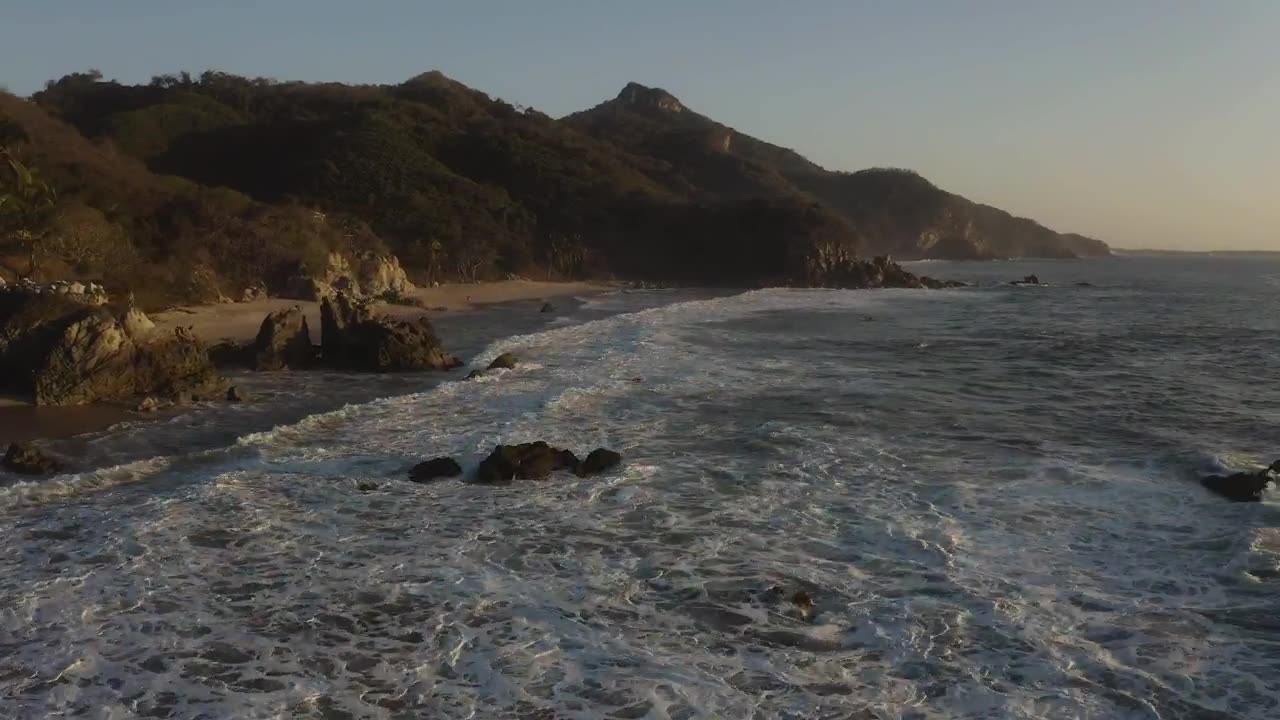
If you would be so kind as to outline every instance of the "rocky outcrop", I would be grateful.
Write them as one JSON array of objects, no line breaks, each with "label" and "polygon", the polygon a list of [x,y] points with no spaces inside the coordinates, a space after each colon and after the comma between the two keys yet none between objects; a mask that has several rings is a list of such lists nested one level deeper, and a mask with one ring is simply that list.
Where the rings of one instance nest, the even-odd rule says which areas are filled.
[{"label": "rocky outcrop", "polygon": [[479,465],[476,475],[476,482],[489,484],[521,480],[538,480],[547,478],[554,472],[561,470],[576,472],[580,461],[571,451],[551,447],[545,441],[515,445],[500,445]]},{"label": "rocky outcrop", "polygon": [[1262,494],[1270,483],[1275,482],[1274,473],[1280,473],[1280,460],[1265,469],[1253,472],[1244,472],[1223,476],[1215,475],[1202,478],[1201,483],[1204,487],[1221,496],[1236,502],[1259,502],[1262,498]]},{"label": "rocky outcrop", "polygon": [[175,334],[159,334],[146,316],[134,308],[108,305],[88,305],[61,294],[0,294],[0,386],[44,406],[127,400],[149,395],[175,397],[183,394],[198,398],[220,397],[225,391],[225,381],[216,374],[205,346],[182,327]]},{"label": "rocky outcrop", "polygon": [[253,351],[253,365],[256,370],[302,369],[314,364],[318,354],[312,342],[307,320],[300,305],[270,313],[263,321],[255,341]]},{"label": "rocky outcrop", "polygon": [[487,366],[487,370],[502,369],[513,369],[518,363],[518,358],[512,353],[508,352],[504,352],[497,357]]},{"label": "rocky outcrop", "polygon": [[13,443],[9,447],[1,463],[3,467],[11,472],[24,475],[46,475],[61,471],[61,464],[56,460],[46,455],[34,446],[28,443]]},{"label": "rocky outcrop", "polygon": [[854,289],[875,288],[923,288],[936,289],[965,286],[965,282],[943,281],[911,273],[885,255],[870,259],[858,258],[852,249],[844,245],[816,243],[808,248],[797,264],[799,268],[792,282],[799,286]]},{"label": "rocky outcrop", "polygon": [[573,452],[553,447],[542,441],[515,445],[500,445],[478,466],[475,480],[480,483],[498,483],[516,480],[541,480],[558,471],[568,471],[582,477],[600,474],[621,465],[622,456],[616,452],[602,448],[592,451],[585,461],[581,461]]},{"label": "rocky outcrop", "polygon": [[321,307],[322,337],[322,360],[325,365],[337,369],[364,372],[390,372],[452,369],[462,365],[458,359],[445,353],[430,321],[425,316],[411,321],[375,316],[368,301],[355,299],[344,292],[323,300]]},{"label": "rocky outcrop", "polygon": [[453,458],[445,457],[439,457],[417,464],[411,469],[409,474],[410,480],[416,483],[427,483],[435,480],[460,476],[463,471],[461,467]]},{"label": "rocky outcrop", "polygon": [[98,283],[85,283],[74,281],[57,281],[46,283],[37,283],[26,279],[13,283],[5,283],[0,277],[0,293],[18,296],[30,295],[57,296],[89,306],[100,306],[108,303],[108,294]]},{"label": "rocky outcrop", "polygon": [[578,475],[584,477],[603,473],[621,465],[622,461],[622,455],[606,448],[599,448],[590,452],[587,457],[576,469]]},{"label": "rocky outcrop", "polygon": [[415,289],[395,256],[368,252],[346,254],[332,253],[328,255],[324,267],[313,272],[301,267],[299,273],[290,279],[283,290],[283,296],[305,300],[320,300],[325,297],[340,292],[355,297],[401,297],[409,294]]}]

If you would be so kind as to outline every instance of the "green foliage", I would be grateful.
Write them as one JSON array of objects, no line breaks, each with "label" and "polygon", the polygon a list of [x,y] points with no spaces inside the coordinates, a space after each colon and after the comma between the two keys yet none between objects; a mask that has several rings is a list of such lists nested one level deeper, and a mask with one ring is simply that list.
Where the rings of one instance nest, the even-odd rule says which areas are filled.
[{"label": "green foliage", "polygon": [[328,252],[370,247],[393,251],[415,281],[479,280],[514,273],[562,278],[609,274],[708,284],[755,284],[798,278],[811,271],[815,255],[844,264],[855,253],[976,257],[1106,251],[1096,240],[1059,235],[1033,222],[947,194],[910,170],[876,169],[850,174],[828,172],[792,151],[752,138],[690,110],[663,91],[630,84],[617,99],[561,120],[499,101],[432,71],[391,87],[285,82],[213,72],[156,76],[148,85],[125,86],[90,70],[49,82],[30,104],[0,93],[0,138],[8,118],[27,151],[67,199],[35,225],[58,234],[44,261],[102,277],[112,264],[125,269],[110,279],[162,299],[236,295],[247,285],[282,283],[303,264],[321,262]]},{"label": "green foliage", "polygon": [[198,133],[238,124],[243,121],[235,111],[210,97],[188,92],[178,92],[162,103],[134,110],[113,114],[106,122],[106,132],[122,150],[142,159],[153,158],[165,152],[178,139],[192,133]]},{"label": "green foliage", "polygon": [[53,212],[57,202],[57,193],[35,170],[26,166],[8,148],[0,148],[0,159],[4,166],[0,171],[0,250],[11,253],[20,252],[28,257],[27,276],[37,271],[37,256],[48,233],[45,223]]}]

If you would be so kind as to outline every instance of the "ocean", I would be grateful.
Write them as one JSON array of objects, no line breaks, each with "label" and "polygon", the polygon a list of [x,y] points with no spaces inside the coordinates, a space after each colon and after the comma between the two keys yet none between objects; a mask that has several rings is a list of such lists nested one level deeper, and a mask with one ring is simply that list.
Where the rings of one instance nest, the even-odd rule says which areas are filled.
[{"label": "ocean", "polygon": [[[1197,475],[1280,459],[1280,259],[1251,257],[1146,257],[1069,261],[911,264],[913,271],[981,284],[955,290],[620,291],[565,303],[553,314],[524,303],[442,319],[437,328],[449,347],[479,365],[507,350],[522,358],[518,368],[466,383],[453,376],[258,375],[236,379],[259,398],[49,444],[79,462],[80,473],[0,488],[0,718],[805,718],[1280,718],[1280,489],[1258,504],[1227,503],[1199,487]],[[535,440],[583,453],[601,445],[623,452],[626,465],[607,475],[490,486],[404,480],[415,461],[451,454],[470,470],[497,444]],[[1035,272],[1049,287],[1001,284]]]}]

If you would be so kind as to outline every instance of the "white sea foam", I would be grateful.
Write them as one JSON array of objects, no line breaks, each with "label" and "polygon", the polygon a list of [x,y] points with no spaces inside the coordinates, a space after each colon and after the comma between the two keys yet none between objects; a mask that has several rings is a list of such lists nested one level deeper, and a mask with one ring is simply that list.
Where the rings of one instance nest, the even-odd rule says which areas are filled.
[{"label": "white sea foam", "polygon": [[[1071,433],[1100,420],[1045,406],[1042,427],[1027,427],[1045,382],[1000,375],[987,359],[999,343],[966,334],[974,313],[997,312],[993,293],[763,291],[647,310],[501,340],[479,352],[473,366],[510,351],[522,358],[515,369],[343,408],[241,438],[233,448],[58,481],[97,485],[31,506],[1,496],[6,545],[21,550],[0,561],[0,699],[16,718],[92,711],[116,717],[758,717],[1178,717],[1213,711],[1262,718],[1280,708],[1273,645],[1278,544],[1273,508],[1221,504],[1170,472],[1171,463],[1132,464],[1118,445],[1101,454]],[[605,477],[486,487],[447,481],[422,486],[403,481],[405,468],[422,458],[451,454],[470,469],[497,443],[539,439],[584,452],[601,445],[621,450],[628,463]],[[817,603],[808,618],[787,599],[800,589]],[[939,319],[915,326],[924,307]]]}]

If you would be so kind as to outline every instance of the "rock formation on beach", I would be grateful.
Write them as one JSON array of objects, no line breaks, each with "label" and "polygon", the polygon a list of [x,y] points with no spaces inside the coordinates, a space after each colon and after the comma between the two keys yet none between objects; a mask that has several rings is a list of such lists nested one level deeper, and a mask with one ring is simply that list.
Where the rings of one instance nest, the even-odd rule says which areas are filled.
[{"label": "rock formation on beach", "polygon": [[68,295],[27,292],[0,292],[0,383],[5,391],[43,405],[71,405],[105,401],[123,401],[148,396],[218,398],[226,392],[226,381],[216,373],[204,344],[182,329],[173,334],[159,333],[144,313],[130,306],[81,302]]},{"label": "rock formation on beach", "polygon": [[325,366],[351,371],[384,372],[454,369],[462,364],[457,358],[445,353],[429,319],[424,316],[412,321],[376,316],[369,301],[353,298],[345,293],[340,292],[324,298],[321,305],[322,334],[321,355]]},{"label": "rock formation on beach", "polygon": [[339,292],[344,293],[352,297],[391,298],[407,296],[415,289],[397,257],[389,254],[366,251],[353,253],[328,253],[324,267],[310,273],[305,267],[287,281],[283,296],[292,298],[317,301]]},{"label": "rock formation on beach", "polygon": [[303,369],[313,366],[317,359],[317,353],[311,338],[307,319],[299,305],[271,313],[264,319],[253,345],[253,367],[257,370]]}]

